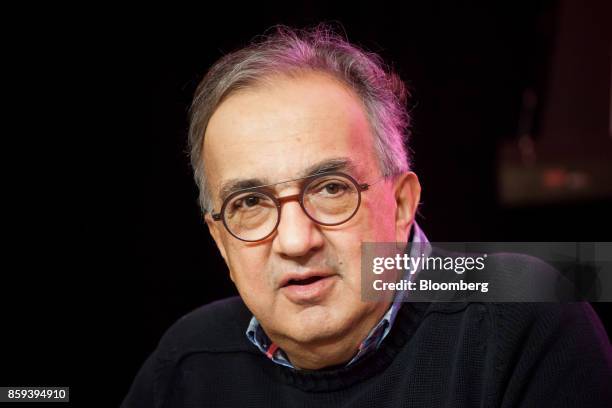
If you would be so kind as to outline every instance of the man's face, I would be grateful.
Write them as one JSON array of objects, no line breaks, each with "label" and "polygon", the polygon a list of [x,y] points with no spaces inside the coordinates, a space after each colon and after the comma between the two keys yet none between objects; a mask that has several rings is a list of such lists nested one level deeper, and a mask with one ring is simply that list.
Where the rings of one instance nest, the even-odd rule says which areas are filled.
[{"label": "man's face", "polygon": [[[273,340],[282,339],[299,343],[322,344],[333,341],[360,326],[372,327],[381,316],[388,304],[378,303],[365,303],[360,300],[361,280],[361,242],[394,242],[397,237],[396,213],[397,207],[393,181],[380,181],[381,175],[374,150],[372,134],[361,103],[350,90],[327,76],[311,73],[296,78],[277,77],[259,86],[232,94],[218,108],[212,117],[206,130],[204,150],[205,169],[214,202],[214,210],[219,211],[222,204],[220,190],[247,180],[256,184],[267,184],[301,177],[308,171],[332,161],[345,161],[349,165],[339,170],[349,174],[360,183],[376,183],[363,193],[360,207],[355,216],[346,223],[338,226],[326,227],[315,223],[305,214],[297,201],[283,202],[278,230],[263,242],[242,242],[229,234],[221,222],[214,222],[207,216],[209,228],[229,268],[231,277],[244,301]],[[299,181],[275,185],[274,192],[280,197],[299,193]],[[290,276],[294,281],[286,283]]]}]

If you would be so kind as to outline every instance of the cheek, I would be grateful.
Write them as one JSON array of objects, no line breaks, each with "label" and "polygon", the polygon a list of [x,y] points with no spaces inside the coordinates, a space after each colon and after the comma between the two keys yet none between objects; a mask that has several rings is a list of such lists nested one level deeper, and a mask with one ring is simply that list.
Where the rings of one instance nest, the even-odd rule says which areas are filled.
[{"label": "cheek", "polygon": [[266,275],[266,262],[268,258],[266,248],[258,247],[250,247],[237,245],[239,246],[234,245],[227,247],[228,266],[230,271],[230,276],[240,292],[245,295],[256,292],[257,294],[262,295],[271,287],[271,277]]},{"label": "cheek", "polygon": [[363,227],[363,233],[364,237],[363,241],[372,242],[395,242],[395,219],[396,205],[392,194],[383,194],[374,201],[369,200],[361,204],[364,206],[363,217],[361,223]]},{"label": "cheek", "polygon": [[346,270],[361,270],[361,247],[363,242],[395,242],[395,201],[386,195],[375,201],[362,201],[361,208],[352,221],[343,228],[328,234],[329,243],[338,256],[339,262],[343,263],[342,267]]}]

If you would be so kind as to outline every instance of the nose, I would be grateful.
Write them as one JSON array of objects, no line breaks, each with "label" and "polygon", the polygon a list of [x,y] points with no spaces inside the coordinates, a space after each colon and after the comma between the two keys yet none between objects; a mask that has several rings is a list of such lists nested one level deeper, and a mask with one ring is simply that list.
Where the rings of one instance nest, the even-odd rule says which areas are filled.
[{"label": "nose", "polygon": [[301,206],[297,201],[289,201],[282,204],[279,224],[277,228],[277,233],[273,241],[273,250],[281,255],[292,258],[305,256],[310,252],[319,249],[323,244],[323,237],[318,225],[306,215]]}]

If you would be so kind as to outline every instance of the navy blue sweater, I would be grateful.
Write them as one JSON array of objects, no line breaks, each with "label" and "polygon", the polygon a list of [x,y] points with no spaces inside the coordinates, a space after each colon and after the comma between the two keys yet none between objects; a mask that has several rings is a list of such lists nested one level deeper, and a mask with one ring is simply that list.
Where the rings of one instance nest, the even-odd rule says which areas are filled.
[{"label": "navy blue sweater", "polygon": [[362,360],[348,367],[317,371],[295,370],[277,365],[264,356],[246,338],[244,332],[252,315],[239,298],[231,298],[202,307],[182,318],[165,334],[158,347],[141,369],[121,407],[440,407],[477,406],[481,407],[612,406],[612,352],[608,337],[590,305],[583,303],[566,304],[544,303],[407,303],[402,306],[392,330],[379,349]]}]

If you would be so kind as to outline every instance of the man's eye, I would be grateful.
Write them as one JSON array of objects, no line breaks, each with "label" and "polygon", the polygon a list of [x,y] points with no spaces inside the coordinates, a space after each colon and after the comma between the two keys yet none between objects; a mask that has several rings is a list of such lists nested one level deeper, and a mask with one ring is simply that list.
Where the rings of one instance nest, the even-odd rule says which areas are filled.
[{"label": "man's eye", "polygon": [[329,182],[322,186],[320,190],[321,193],[328,196],[338,196],[345,192],[345,191],[348,187],[342,183],[336,182]]},{"label": "man's eye", "polygon": [[249,197],[248,197],[244,200],[247,207],[252,207],[258,204],[259,204],[260,198],[256,196],[251,196]]},{"label": "man's eye", "polygon": [[340,186],[336,183],[330,183],[325,186],[325,191],[328,193],[333,195],[338,193],[340,189]]},{"label": "man's eye", "polygon": [[235,201],[232,206],[235,210],[241,210],[254,207],[260,204],[261,198],[262,197],[256,196],[247,196]]}]

